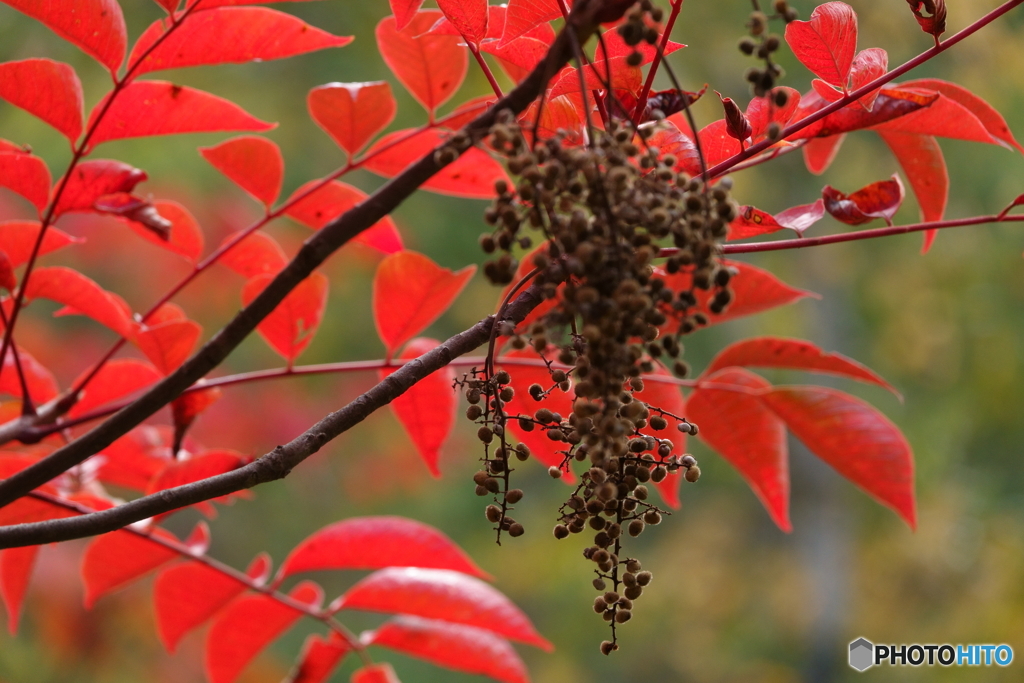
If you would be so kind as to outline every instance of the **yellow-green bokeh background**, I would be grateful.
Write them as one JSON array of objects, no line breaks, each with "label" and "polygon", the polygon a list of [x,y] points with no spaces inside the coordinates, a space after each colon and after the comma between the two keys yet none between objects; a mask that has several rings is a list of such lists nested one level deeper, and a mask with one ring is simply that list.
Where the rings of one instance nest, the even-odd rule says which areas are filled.
[{"label": "yellow-green bokeh background", "polygon": [[[683,509],[638,541],[636,553],[656,577],[622,634],[622,650],[608,659],[597,652],[605,625],[590,609],[589,568],[576,538],[557,544],[548,531],[564,488],[535,466],[523,468],[525,537],[496,547],[470,480],[477,457],[468,425],[460,423],[442,452],[443,479],[432,481],[393,417],[384,410],[327,447],[284,481],[261,487],[254,498],[225,508],[213,523],[213,555],[240,567],[262,549],[279,561],[299,540],[327,523],[359,514],[403,514],[437,526],[462,544],[558,647],[554,654],[521,650],[537,683],[816,681],[857,680],[846,664],[846,644],[860,635],[882,643],[1008,643],[1024,655],[1024,233],[1012,224],[944,231],[925,257],[919,235],[743,258],[824,297],[699,333],[687,341],[687,358],[699,369],[727,342],[763,333],[804,338],[868,364],[904,392],[904,404],[882,390],[823,379],[869,400],[904,429],[916,453],[919,527],[915,532],[794,444],[791,536],[778,532],[735,471],[707,449],[694,445],[704,473],[698,485],[685,487]],[[67,543],[43,552],[17,639],[0,631],[0,682],[200,682],[202,635],[189,636],[176,656],[164,655],[155,634],[148,579],[83,611],[77,565],[83,543]],[[260,118],[281,123],[267,135],[282,147],[287,166],[284,194],[344,163],[343,155],[307,117],[304,101],[309,88],[331,81],[391,80],[400,106],[394,129],[422,124],[425,114],[389,73],[376,50],[372,27],[390,11],[385,0],[330,0],[277,5],[332,33],[356,35],[351,46],[277,62],[200,68],[154,75],[230,97]],[[194,434],[206,445],[262,454],[369,387],[372,375],[352,375],[234,389],[198,423]],[[194,151],[229,136],[200,135],[110,143],[97,156],[122,159],[150,173],[141,191],[185,202],[200,219],[212,246],[259,215],[256,206]],[[188,269],[186,265],[108,220],[69,219],[65,229],[90,241],[46,260],[78,267],[141,310]],[[913,73],[962,83],[1003,111],[1017,137],[1024,138],[1024,12],[1020,8]],[[738,200],[773,212],[814,199],[826,182],[848,192],[898,170],[881,141],[867,132],[852,134],[824,178],[809,175],[796,154],[735,178]],[[688,88],[706,83],[744,103],[743,71],[752,64],[735,49],[750,3],[687,0],[673,37],[690,46],[670,58]],[[372,323],[368,288],[377,256],[352,246],[324,266],[332,282],[328,315],[302,363],[378,358],[383,353]],[[408,245],[452,269],[483,261],[476,245],[484,203],[418,193],[393,214]],[[998,147],[943,140],[952,186],[948,217],[996,212],[1024,190],[1024,158]],[[88,321],[50,318],[46,305],[32,309],[20,329],[21,343],[54,369],[64,387],[110,344],[111,336]],[[88,110],[109,87],[109,77],[99,66],[33,20],[0,5],[0,60],[44,56],[72,63],[83,79]],[[860,17],[860,47],[886,47],[893,66],[930,46],[902,0],[850,0]],[[211,334],[238,308],[241,280],[217,268],[178,299]],[[0,136],[33,147],[58,174],[70,158],[64,139],[20,110],[0,101]],[[478,276],[428,334],[445,338],[493,311],[497,293]],[[891,669],[861,674],[881,680],[1020,681],[1020,660],[1007,669]],[[242,677],[248,683],[281,680],[313,624],[301,624],[274,645]],[[406,683],[474,680],[383,652]],[[228,359],[223,373],[276,366],[279,360],[255,337]],[[950,33],[996,6],[994,0],[949,2]],[[132,38],[160,14],[150,0],[123,0]],[[309,232],[283,220],[268,229],[292,250]],[[806,92],[811,76],[785,54],[786,84]],[[0,191],[0,219],[27,216],[27,203]],[[473,68],[457,99],[487,93],[486,80]],[[333,598],[356,576],[318,575]],[[720,116],[711,97],[695,107],[701,124]],[[357,172],[345,179],[370,191],[382,181]],[[915,222],[917,209],[910,197],[896,220]],[[355,628],[370,627],[380,619],[360,615],[346,620]],[[813,234],[847,229],[829,219],[812,228]],[[776,372],[774,382],[822,379]],[[170,526],[183,531],[195,520],[188,512]],[[332,680],[348,681],[351,661]],[[796,0],[803,18],[814,4]]]}]

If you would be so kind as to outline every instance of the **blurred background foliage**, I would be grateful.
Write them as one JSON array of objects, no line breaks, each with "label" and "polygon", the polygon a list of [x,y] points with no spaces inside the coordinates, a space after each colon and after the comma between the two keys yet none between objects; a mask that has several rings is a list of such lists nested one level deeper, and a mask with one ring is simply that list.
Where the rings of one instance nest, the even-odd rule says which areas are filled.
[{"label": "blurred background foliage", "polygon": [[[639,541],[636,553],[656,575],[612,658],[597,653],[606,625],[589,609],[593,592],[579,542],[552,539],[553,512],[567,491],[535,465],[521,468],[527,535],[497,548],[470,479],[477,456],[470,428],[462,419],[442,453],[443,480],[432,480],[396,421],[385,409],[331,444],[287,478],[222,511],[213,524],[212,555],[240,567],[262,549],[279,561],[306,535],[331,522],[361,514],[403,514],[436,526],[461,543],[557,646],[555,654],[522,651],[537,683],[637,681],[854,681],[846,662],[846,645],[858,635],[882,643],[1008,643],[1024,658],[1024,344],[1024,239],[1017,224],[942,231],[929,254],[920,255],[920,234],[743,258],[823,297],[700,332],[687,340],[687,357],[697,370],[731,340],[766,334],[803,338],[871,365],[905,394],[902,405],[882,390],[835,382],[877,405],[905,431],[916,452],[919,525],[916,533],[793,443],[793,534],[779,532],[733,469],[698,443],[692,447],[705,472],[698,485],[684,487],[682,509]],[[36,571],[19,636],[0,632],[0,680],[9,683],[201,682],[202,635],[192,634],[174,656],[164,654],[155,634],[148,580],[104,600],[91,613],[82,610],[78,565],[82,542],[47,547]],[[287,166],[284,193],[343,164],[343,155],[309,119],[303,102],[309,88],[331,81],[391,80],[400,108],[393,129],[420,125],[425,114],[389,73],[376,49],[372,28],[389,11],[386,2],[335,1],[278,5],[328,31],[358,37],[351,46],[277,62],[191,69],[157,76],[220,94],[279,126],[268,134],[284,151]],[[376,381],[367,373],[232,388],[193,428],[197,442],[259,454],[295,436],[323,413],[341,406]],[[183,202],[201,220],[209,248],[260,216],[256,206],[194,151],[230,136],[196,135],[106,144],[98,156],[122,159],[150,173],[142,191]],[[60,227],[88,241],[45,262],[77,267],[142,310],[190,267],[106,218],[64,218]],[[1024,136],[1024,11],[1018,9],[911,75],[945,78],[965,85],[1003,112],[1019,139]],[[896,172],[897,165],[876,135],[851,134],[834,165],[821,179],[806,173],[798,154],[738,175],[735,197],[771,212],[812,201],[826,183],[848,192]],[[672,37],[690,46],[670,58],[685,87],[695,89],[706,83],[743,103],[749,98],[742,73],[752,63],[736,49],[750,3],[688,0]],[[331,258],[324,269],[332,281],[328,315],[302,363],[378,358],[383,354],[371,319],[369,285],[378,256],[355,244]],[[419,192],[393,214],[408,245],[452,269],[483,261],[476,244],[484,203]],[[996,212],[1024,190],[1024,160],[1004,148],[943,140],[952,184],[948,217]],[[68,384],[114,340],[87,320],[51,317],[52,308],[36,304],[19,327],[19,341]],[[111,85],[99,66],[33,20],[0,6],[0,60],[44,56],[72,63],[84,81],[87,111]],[[902,0],[849,0],[860,16],[860,47],[884,46],[894,66],[930,46]],[[240,278],[217,267],[179,297],[179,303],[212,334],[239,308]],[[63,138],[20,110],[0,101],[0,135],[32,146],[58,175],[70,157]],[[494,310],[498,293],[478,276],[428,334],[444,339]],[[247,683],[281,680],[313,625],[302,624],[273,646],[241,678]],[[1019,680],[1017,662],[1010,669],[888,669],[885,680]],[[280,365],[255,335],[217,371],[224,374]],[[474,680],[382,652],[407,683]],[[996,0],[964,0],[948,5],[950,34],[997,5]],[[161,15],[149,0],[122,0],[131,37]],[[291,251],[309,232],[284,219],[267,228]],[[785,83],[806,92],[811,76],[784,53]],[[0,219],[33,216],[19,198],[0,191]],[[472,68],[457,101],[488,92],[484,78]],[[701,126],[720,116],[715,98],[704,98],[694,111]],[[356,576],[318,576],[335,596]],[[360,172],[345,179],[367,190],[380,186],[380,179]],[[354,628],[370,627],[380,619],[356,614],[345,619]],[[914,222],[917,210],[911,196],[896,221]],[[821,381],[790,373],[775,373],[773,382]],[[189,511],[170,523],[181,532],[196,520]],[[827,218],[813,233],[847,229]],[[806,19],[815,4],[799,0],[793,3]],[[351,662],[333,680],[348,680]]]}]

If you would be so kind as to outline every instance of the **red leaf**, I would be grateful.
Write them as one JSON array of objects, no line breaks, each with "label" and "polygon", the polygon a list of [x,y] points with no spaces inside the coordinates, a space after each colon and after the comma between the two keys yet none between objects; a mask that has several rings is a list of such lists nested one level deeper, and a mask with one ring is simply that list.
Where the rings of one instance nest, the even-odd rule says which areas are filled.
[{"label": "red leaf", "polygon": [[144,325],[132,340],[154,365],[165,375],[172,373],[190,356],[202,332],[202,327],[193,320],[182,319]]},{"label": "red leaf", "polygon": [[785,34],[786,40],[796,57],[813,73],[834,86],[845,90],[853,62],[857,39],[857,18],[853,8],[842,2],[829,2],[814,8],[809,21],[794,21],[787,24]]},{"label": "red leaf", "polygon": [[[320,179],[308,182],[296,190],[286,203],[288,207],[285,214],[315,230],[320,229],[366,199],[368,195],[357,188],[339,181],[331,181],[302,199],[295,199],[321,183]],[[352,241],[364,244],[385,254],[391,254],[403,249],[401,237],[391,216],[385,216],[373,226],[354,237]]]},{"label": "red leaf", "polygon": [[426,109],[431,121],[438,107],[450,98],[462,83],[468,69],[467,51],[459,45],[459,39],[453,36],[433,35],[424,35],[443,14],[437,10],[420,10],[403,30],[397,30],[395,17],[385,17],[376,28],[377,45],[386,64],[419,103]]},{"label": "red leaf", "polygon": [[[483,199],[493,199],[495,195],[494,185],[497,180],[504,180],[511,183],[503,167],[487,153],[475,147],[471,147],[455,161],[445,167],[423,184],[421,188],[452,196]],[[378,140],[370,150],[364,168],[372,172],[388,178],[394,177],[444,143],[449,135],[441,130],[430,129],[410,135],[412,130],[395,131]]]},{"label": "red leaf", "polygon": [[[160,573],[154,581],[154,598],[158,632],[162,642],[169,652],[173,652],[183,636],[209,619],[222,608],[243,594],[247,588],[244,583],[207,565],[196,562],[186,562],[172,567]],[[246,573],[252,578],[256,578],[269,572],[269,557],[263,553],[253,561]]]},{"label": "red leaf", "polygon": [[832,466],[842,475],[859,486],[881,503],[897,512],[912,529],[916,527],[915,502],[913,488],[913,456],[910,446],[897,427],[874,408],[853,396],[825,387],[790,387],[773,389],[761,398],[809,449]]},{"label": "red leaf", "polygon": [[59,35],[75,45],[107,67],[112,74],[116,72],[123,61],[127,43],[125,24],[121,9],[116,0],[3,0],[7,4],[40,21]]},{"label": "red leaf", "polygon": [[772,92],[782,91],[786,93],[787,99],[785,106],[781,107],[775,105],[773,99],[766,97],[755,97],[749,102],[745,114],[752,127],[751,136],[752,141],[756,142],[765,135],[771,123],[777,123],[783,127],[789,123],[798,110],[801,99],[800,93],[794,89],[778,85]]},{"label": "red leaf", "polygon": [[[403,394],[392,401],[390,406],[410,437],[433,476],[440,477],[438,465],[439,450],[447,438],[455,421],[456,396],[452,387],[456,375],[450,366],[446,366],[413,385]],[[416,338],[409,343],[398,357],[398,360],[409,360],[417,358],[439,345],[438,341],[425,338]],[[379,374],[382,380],[395,370],[381,370]]]},{"label": "red leaf", "polygon": [[8,293],[13,293],[17,286],[17,279],[10,259],[4,251],[0,250],[0,287],[7,289]]},{"label": "red leaf", "polygon": [[[609,58],[627,57],[635,51],[641,53],[641,65],[650,64],[658,53],[658,46],[642,41],[634,46],[628,45],[617,30],[605,31],[602,37],[602,41],[595,47],[595,62],[601,62],[606,58],[605,53],[606,48]],[[688,46],[669,39],[666,44],[662,56],[667,56]]]},{"label": "red leaf", "polygon": [[488,20],[488,11],[487,0],[438,0],[438,5],[444,15],[468,42],[478,45],[487,34]]},{"label": "red leaf", "polygon": [[135,81],[121,91],[98,123],[94,121],[106,105],[106,97],[97,104],[90,116],[89,126],[97,125],[90,141],[90,149],[104,142],[127,138],[200,132],[235,131],[265,131],[276,127],[250,115],[234,103],[209,93],[164,81]]},{"label": "red leaf", "polygon": [[[548,439],[545,428],[537,426],[531,431],[524,431],[513,416],[522,415],[531,417],[541,408],[545,408],[566,418],[572,413],[574,393],[564,391],[554,385],[549,372],[545,366],[514,365],[510,363],[500,367],[509,372],[512,380],[511,385],[515,392],[512,400],[506,403],[507,414],[513,418],[508,421],[508,428],[518,441],[527,445],[531,452],[531,456],[547,467],[560,467],[565,459],[564,451],[568,449],[568,444]],[[509,352],[506,357],[511,358],[525,358],[539,361],[540,359],[534,350],[528,348]],[[529,393],[529,387],[535,383],[541,385],[545,391],[551,389],[550,393],[539,402],[535,401]],[[562,480],[570,484],[576,481],[575,475],[570,471],[563,471]]]},{"label": "red leaf", "polygon": [[364,83],[332,83],[312,89],[306,99],[311,118],[343,149],[352,157],[360,150],[377,134],[383,130],[393,121],[397,107],[389,84],[383,81]]},{"label": "red leaf", "polygon": [[810,204],[794,206],[775,215],[775,220],[783,227],[791,229],[801,235],[808,228],[820,220],[825,212],[823,200],[819,198]]},{"label": "red leaf", "polygon": [[137,184],[147,179],[147,174],[143,171],[118,161],[110,160],[89,160],[80,163],[76,166],[62,192],[54,214],[54,218],[68,211],[92,211],[96,200],[101,196],[121,192],[130,193]]},{"label": "red leaf", "polygon": [[914,15],[923,31],[934,36],[937,44],[939,36],[945,31],[946,11],[945,0],[907,0]]},{"label": "red leaf", "polygon": [[[888,69],[888,54],[883,48],[869,48],[859,52],[854,59],[851,75],[851,89],[856,90],[886,73]],[[870,111],[880,90],[874,90],[858,101],[864,108]]]},{"label": "red leaf", "polygon": [[827,137],[809,139],[802,149],[805,164],[809,172],[816,175],[821,175],[831,165],[846,135],[844,134]]},{"label": "red leaf", "polygon": [[[858,104],[852,103],[812,124],[790,137],[790,141],[818,137],[827,137],[879,125],[903,117],[932,105],[941,98],[938,93],[882,88],[871,111],[867,111]],[[800,109],[794,116],[795,122],[826,105],[825,99],[813,91],[801,99]]]},{"label": "red leaf", "polygon": [[390,0],[390,5],[392,12],[395,16],[396,24],[396,30],[402,31],[416,15],[422,4],[423,0]]},{"label": "red leaf", "polygon": [[525,666],[515,651],[507,641],[487,631],[473,627],[414,617],[398,617],[388,621],[377,630],[363,636],[366,643],[386,647],[455,671],[488,676],[504,683],[529,683]]},{"label": "red leaf", "polygon": [[375,274],[373,285],[373,304],[374,318],[378,333],[385,345],[389,357],[405,342],[434,322],[452,303],[475,273],[476,268],[473,264],[455,272],[439,266],[427,257],[416,252],[406,250],[390,255],[381,261]]},{"label": "red leaf", "polygon": [[[11,262],[11,266],[15,268],[27,262],[34,245],[38,238],[40,223],[36,221],[9,221],[0,223],[0,247],[7,255]],[[47,230],[39,250],[39,256],[53,252],[71,244],[83,242],[83,238],[73,237],[51,225]]]},{"label": "red leaf", "polygon": [[702,374],[708,375],[722,368],[733,366],[787,368],[843,376],[880,386],[899,396],[895,388],[867,367],[838,353],[827,353],[812,343],[801,340],[772,337],[759,337],[734,343],[717,354]]},{"label": "red leaf", "polygon": [[[175,446],[173,450],[177,452],[185,433],[197,417],[220,398],[223,392],[219,387],[212,387],[205,389],[186,393],[173,400],[171,404],[173,422],[175,430]],[[206,452],[203,457],[208,456],[210,452]]]},{"label": "red leaf", "polygon": [[[257,329],[261,337],[290,364],[302,353],[312,340],[323,316],[326,306],[329,287],[329,279],[320,272],[313,272],[310,276],[297,285],[260,324]],[[242,292],[243,304],[247,306],[259,295],[274,278],[270,273],[253,277],[244,286]]]},{"label": "red leaf", "polygon": [[504,595],[486,583],[461,573],[448,570],[390,567],[376,572],[361,580],[330,606],[332,610],[352,609],[411,615],[478,627],[495,633],[509,639],[533,645],[549,651],[553,649],[550,643],[538,634],[526,616]]},{"label": "red leaf", "polygon": [[[504,30],[501,40],[501,45],[505,45],[544,23],[562,17],[557,0],[510,0],[508,5]],[[566,7],[571,7],[572,3],[567,0]]]},{"label": "red leaf", "polygon": [[[44,403],[55,397],[59,392],[58,384],[52,373],[27,352],[19,347],[18,354],[29,392],[35,404]],[[0,377],[0,393],[5,393],[20,398],[22,394],[22,388],[14,362],[14,354],[9,352],[4,361],[4,371]]]},{"label": "red leaf", "polygon": [[[655,381],[651,378],[652,373],[655,377],[671,378],[672,374],[660,364],[655,364],[655,371],[644,376],[644,391],[632,393],[634,397],[650,406],[661,409],[674,416],[685,417],[686,413],[685,401],[680,386],[671,383]],[[668,506],[677,510],[680,506],[678,490],[681,480],[681,471],[669,475],[663,480],[654,484]],[[673,429],[670,433],[654,434],[663,438],[670,438],[675,447],[672,451],[678,455],[686,452],[686,434]],[[666,417],[670,425],[677,422],[670,417]]]},{"label": "red leaf", "polygon": [[532,140],[532,132],[536,129],[537,139],[549,139],[560,133],[564,136],[562,144],[566,146],[573,146],[582,144],[584,139],[583,132],[583,126],[578,111],[570,98],[566,96],[560,96],[545,101],[541,110],[539,123],[537,119],[537,114],[540,104],[535,102],[520,116],[519,120],[523,130],[530,131]]},{"label": "red leaf", "polygon": [[[255,232],[250,234],[222,255],[218,262],[222,265],[247,278],[251,278],[263,274],[275,274],[281,271],[287,264],[288,260],[280,246],[272,237],[262,232]],[[225,238],[224,244],[234,239],[240,233],[234,233]]]},{"label": "red leaf", "polygon": [[[919,205],[921,220],[928,222],[942,220],[948,199],[949,189],[949,179],[942,151],[934,137],[909,133],[901,133],[877,131],[893,153],[907,177]],[[923,251],[927,251],[935,237],[936,230],[927,230],[925,234]]]},{"label": "red leaf", "polygon": [[[78,401],[68,413],[69,417],[77,417],[118,399],[129,396],[153,384],[163,377],[149,362],[133,359],[116,359],[105,363],[83,390]],[[74,383],[76,387],[85,377],[81,375]]]},{"label": "red leaf", "polygon": [[759,394],[771,388],[770,384],[759,376],[739,368],[727,368],[702,379],[700,387],[687,400],[688,419],[698,425],[700,438],[715,450],[739,471],[766,508],[774,522],[785,532],[791,531],[788,508],[789,500],[789,475],[785,428],[783,422],[762,403]]},{"label": "red leaf", "polygon": [[25,287],[25,296],[30,299],[43,298],[61,303],[74,310],[70,312],[87,316],[111,329],[121,336],[130,339],[135,332],[135,324],[130,315],[116,296],[102,289],[99,285],[79,272],[67,267],[56,266],[35,269]]},{"label": "red leaf", "polygon": [[170,446],[172,429],[168,426],[150,426],[146,425],[135,429],[102,450],[104,459],[97,476],[103,482],[125,487],[138,491],[144,491],[153,477],[160,471],[171,458]]},{"label": "red leaf", "polygon": [[0,595],[5,603],[7,614],[8,630],[12,637],[16,635],[18,627],[22,602],[26,593],[37,554],[40,546],[28,546],[19,548],[12,548],[0,551]]},{"label": "red leaf", "polygon": [[[709,312],[708,305],[711,295],[708,291],[694,290],[698,303],[697,310],[708,316],[709,324],[716,324],[739,317],[756,314],[776,307],[788,304],[808,296],[817,296],[810,292],[793,288],[782,282],[769,272],[741,262],[731,261],[723,261],[723,265],[737,270],[737,274],[730,280],[730,287],[734,293],[734,300],[723,313],[715,315]],[[665,280],[667,286],[674,292],[686,291],[692,287],[692,278],[690,273],[682,271],[674,275],[669,275],[658,271],[658,276]],[[674,333],[678,326],[678,317],[674,318],[670,319],[661,329],[663,333],[670,332]],[[670,309],[665,309],[667,314],[671,314]]]},{"label": "red leaf", "polygon": [[873,127],[877,131],[901,132],[936,136],[992,144],[1002,144],[1002,142],[991,135],[975,114],[957,101],[942,94],[922,89],[911,90],[901,84],[900,89],[904,92],[916,92],[924,96],[930,96],[938,94],[938,98],[929,106],[893,120],[885,122]]},{"label": "red leaf", "polygon": [[904,188],[898,175],[894,174],[890,180],[875,182],[849,195],[840,192],[827,185],[822,192],[826,210],[836,219],[850,225],[857,225],[869,222],[875,218],[883,218],[888,224],[902,203],[904,196]]},{"label": "red leaf", "polygon": [[[624,92],[635,98],[639,93],[642,83],[642,71],[629,63],[627,57],[614,57],[609,60],[586,65],[583,71],[588,92],[595,89],[604,90],[609,81],[609,73],[612,89],[617,93]],[[581,92],[579,73],[575,67],[565,67],[555,79],[548,93],[548,97],[570,94],[577,94]]]},{"label": "red leaf", "polygon": [[[211,683],[233,683],[245,667],[256,655],[295,623],[304,614],[297,609],[282,603],[267,595],[252,595],[239,598],[224,609],[213,623],[207,635],[206,644],[206,672]],[[288,594],[292,599],[318,610],[323,595],[322,590],[316,583],[302,582]]]},{"label": "red leaf", "polygon": [[959,85],[938,79],[918,79],[903,83],[901,87],[922,89],[935,91],[958,103],[970,111],[984,126],[991,136],[1024,153],[1024,148],[1016,141],[1005,120],[995,109],[984,100]]},{"label": "red leaf", "polygon": [[401,683],[391,665],[386,663],[365,666],[353,672],[350,683]]},{"label": "red leaf", "polygon": [[699,131],[698,136],[707,167],[712,167],[741,152],[742,148],[740,141],[733,137],[728,133],[726,121],[722,119],[713,122]]},{"label": "red leaf", "polygon": [[185,207],[174,201],[161,200],[154,202],[152,206],[160,216],[170,222],[170,229],[167,239],[162,239],[149,228],[132,220],[125,221],[140,237],[174,253],[181,255],[194,265],[202,255],[204,244],[204,238],[202,230],[197,221]]},{"label": "red leaf", "polygon": [[15,152],[0,152],[0,187],[5,187],[22,196],[35,206],[41,214],[48,204],[51,179],[50,171],[43,160],[31,154]]},{"label": "red leaf", "polygon": [[[324,683],[329,679],[331,674],[345,656],[351,649],[347,641],[336,632],[331,630],[326,638],[313,633],[306,639],[301,656],[295,670],[289,679],[287,683]],[[387,665],[377,665],[373,668],[391,668]],[[354,676],[367,675],[356,672]]]},{"label": "red leaf", "polygon": [[27,59],[0,64],[0,97],[34,115],[55,128],[74,143],[82,132],[83,98],[81,84],[74,70],[70,65],[47,59]]},{"label": "red leaf", "polygon": [[280,150],[276,143],[260,136],[240,136],[211,147],[200,147],[199,151],[206,160],[218,170],[238,185],[252,197],[261,202],[269,209],[279,195],[283,181],[284,163]]},{"label": "red leaf", "polygon": [[355,518],[329,525],[307,538],[289,554],[278,572],[277,582],[298,572],[350,569],[375,569],[398,566],[448,569],[483,578],[490,578],[459,547],[437,529],[409,519],[391,516]]},{"label": "red leaf", "polygon": [[226,7],[195,12],[175,30],[154,47],[157,42],[167,31],[166,20],[159,20],[150,25],[137,41],[128,60],[134,63],[152,49],[138,66],[133,75],[168,69],[204,65],[274,60],[332,47],[342,47],[353,41],[352,37],[334,36],[310,25],[295,16],[267,8],[247,7]]},{"label": "red leaf", "polygon": [[692,176],[700,174],[702,170],[699,156],[696,146],[692,137],[674,125],[659,128],[650,139],[649,143],[652,147],[656,147],[664,154],[671,154],[677,157],[676,169]]},{"label": "red leaf", "polygon": [[[177,552],[147,538],[128,531],[117,531],[100,536],[90,543],[83,556],[82,573],[86,591],[85,606],[90,607],[101,597],[141,577],[149,572],[179,556]],[[178,539],[172,533],[155,526],[149,532],[153,537],[177,543]],[[208,532],[204,523],[200,523],[189,539],[202,544],[204,538],[208,546]]]},{"label": "red leaf", "polygon": [[484,42],[480,47],[481,51],[489,53],[498,58],[500,65],[513,81],[517,82],[523,79],[536,65],[542,61],[550,48],[549,44],[537,39],[524,36],[506,45],[500,45],[495,41]]},{"label": "red leaf", "polygon": [[728,240],[737,240],[765,234],[769,234],[780,230],[784,227],[777,222],[773,216],[753,206],[742,206],[736,219],[729,224]]}]

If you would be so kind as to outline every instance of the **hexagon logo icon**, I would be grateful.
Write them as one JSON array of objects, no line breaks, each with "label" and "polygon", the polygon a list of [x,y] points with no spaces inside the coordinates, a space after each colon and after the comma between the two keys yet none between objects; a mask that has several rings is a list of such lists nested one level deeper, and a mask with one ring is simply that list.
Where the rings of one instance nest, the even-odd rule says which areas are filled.
[{"label": "hexagon logo icon", "polygon": [[862,672],[873,666],[873,643],[862,637],[852,641],[849,645],[849,665],[858,671]]}]

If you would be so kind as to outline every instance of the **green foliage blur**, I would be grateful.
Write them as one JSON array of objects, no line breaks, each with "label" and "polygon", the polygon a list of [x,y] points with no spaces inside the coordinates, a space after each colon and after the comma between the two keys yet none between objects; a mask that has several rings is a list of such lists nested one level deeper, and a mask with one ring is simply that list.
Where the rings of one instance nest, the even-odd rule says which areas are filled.
[{"label": "green foliage blur", "polygon": [[[772,382],[825,382],[864,397],[902,427],[916,451],[919,528],[914,532],[795,443],[791,453],[793,534],[779,532],[734,469],[698,443],[691,446],[704,472],[699,484],[683,486],[683,508],[631,545],[655,578],[621,635],[621,650],[608,658],[597,652],[607,626],[590,609],[593,593],[578,539],[556,542],[549,531],[567,489],[531,462],[521,469],[523,537],[496,545],[471,481],[478,453],[468,423],[461,419],[442,454],[443,479],[432,480],[396,421],[385,409],[331,444],[284,481],[259,488],[252,499],[219,509],[211,554],[241,568],[262,549],[279,561],[305,536],[334,521],[357,515],[399,513],[436,526],[463,545],[558,648],[553,655],[521,648],[537,683],[854,681],[857,674],[846,665],[847,643],[861,635],[877,643],[1008,643],[1024,658],[1024,239],[1018,224],[943,230],[926,256],[916,235],[741,258],[771,270],[788,283],[823,295],[770,313],[702,331],[688,339],[686,357],[697,370],[730,341],[765,334],[803,338],[868,364],[904,393],[903,404],[881,389],[793,373],[768,374]],[[83,612],[77,565],[83,542],[47,547],[37,568],[18,637],[0,631],[0,680],[4,683],[202,682],[202,635],[191,635],[174,656],[164,654],[155,633],[148,580],[105,599],[92,612]],[[389,72],[377,52],[372,29],[389,11],[386,0],[277,4],[332,33],[357,37],[348,47],[270,63],[205,67],[157,75],[232,99],[255,115],[280,125],[267,135],[283,149],[287,170],[283,195],[345,163],[343,155],[306,115],[305,93],[323,83],[390,79],[400,106],[392,130],[423,124],[426,115]],[[263,454],[373,385],[373,372],[227,389],[225,397],[197,422],[193,437],[206,445]],[[182,201],[201,220],[209,248],[260,216],[256,206],[194,151],[229,135],[194,135],[108,143],[98,156],[124,160],[150,173],[141,191]],[[61,227],[89,241],[46,262],[74,265],[142,310],[189,267],[106,219],[71,218]],[[1024,10],[1018,9],[912,74],[963,83],[1002,112],[1019,139],[1024,137]],[[826,183],[848,192],[891,175],[899,167],[876,135],[851,133],[832,168],[821,178],[807,173],[798,153],[735,176],[737,200],[773,212],[814,200]],[[750,3],[688,0],[672,37],[690,46],[669,58],[685,89],[707,84],[743,104],[750,96],[742,74],[754,62],[737,51]],[[373,327],[369,293],[376,254],[352,245],[324,267],[333,282],[327,317],[301,363],[380,358],[383,352]],[[484,260],[476,244],[484,203],[419,192],[393,214],[407,245],[452,269]],[[942,140],[951,178],[950,218],[997,212],[1024,189],[1024,160],[1004,148]],[[32,306],[18,339],[67,384],[114,340],[89,321],[50,318],[51,308]],[[0,60],[45,56],[73,64],[84,81],[87,111],[109,87],[109,77],[98,65],[33,20],[0,5]],[[902,0],[849,0],[860,16],[860,47],[885,47],[894,66],[931,46]],[[218,268],[184,293],[177,301],[212,334],[239,308],[241,279]],[[0,101],[0,136],[33,147],[58,175],[70,157],[65,139],[20,110]],[[479,276],[428,334],[444,339],[492,312],[498,293]],[[890,681],[1019,681],[1018,662],[1009,668],[890,668],[883,676]],[[274,645],[240,680],[251,683],[281,680],[314,624],[301,624]],[[218,371],[224,374],[278,366],[280,362],[255,335]],[[475,680],[381,651],[407,683]],[[992,1],[949,2],[949,35],[996,6]],[[150,0],[122,0],[132,38],[162,13]],[[806,92],[811,76],[783,50],[784,84]],[[292,252],[309,231],[280,220],[268,229]],[[32,216],[18,197],[0,191],[0,219]],[[473,67],[456,100],[488,93],[486,80]],[[716,98],[706,98],[694,108],[700,126],[720,117]],[[319,575],[332,599],[357,576]],[[370,192],[383,181],[359,171],[344,179]],[[353,629],[370,628],[381,619],[359,614],[344,619]],[[913,197],[909,197],[896,223],[918,220]],[[190,511],[170,522],[181,533],[197,520]],[[848,229],[827,218],[811,234]],[[793,4],[806,19],[815,4],[798,0]],[[332,680],[346,681],[354,663],[348,662]]]}]

